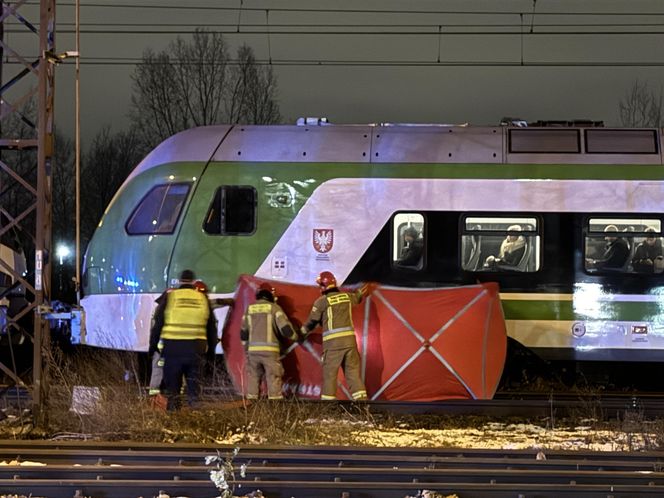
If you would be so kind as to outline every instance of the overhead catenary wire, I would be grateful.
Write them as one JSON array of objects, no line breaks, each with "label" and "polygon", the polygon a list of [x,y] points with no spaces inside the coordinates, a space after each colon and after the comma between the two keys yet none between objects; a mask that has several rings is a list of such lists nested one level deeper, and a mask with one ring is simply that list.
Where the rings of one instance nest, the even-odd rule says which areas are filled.
[{"label": "overhead catenary wire", "polygon": [[[427,26],[430,31],[355,31],[349,30],[327,31],[312,30],[306,31],[282,31],[267,28],[239,31],[235,29],[215,30],[207,30],[211,33],[227,35],[312,35],[316,36],[329,35],[383,35],[396,36],[400,35],[415,36],[438,36],[438,26]],[[664,35],[664,24],[661,30],[637,31],[538,31],[532,33],[518,31],[445,31],[445,36],[526,36],[531,37],[554,36],[591,36],[604,35],[608,36]],[[81,29],[81,34],[107,34],[140,35],[192,35],[198,30],[194,29],[186,29],[160,30],[154,29],[146,30],[94,29]],[[17,29],[6,29],[4,33],[25,34],[25,32]],[[69,29],[59,29],[58,34],[73,34],[75,30]],[[451,28],[441,24],[441,28]]]},{"label": "overhead catenary wire", "polygon": [[[566,60],[546,60],[544,56],[530,56],[530,61],[524,58],[524,46],[529,38],[581,37],[579,43],[589,42],[593,38],[599,38],[619,36],[623,39],[631,37],[650,43],[650,38],[664,35],[664,12],[537,12],[538,21],[535,25],[535,0],[531,12],[522,11],[491,9],[476,11],[445,9],[390,9],[269,7],[249,7],[241,0],[236,6],[172,5],[146,5],[98,2],[84,5],[87,13],[113,9],[130,9],[212,11],[228,12],[234,22],[218,23],[150,23],[130,22],[104,23],[84,22],[85,28],[78,31],[84,37],[97,36],[184,36],[194,34],[200,27],[211,33],[232,37],[239,36],[265,36],[267,44],[267,60],[256,60],[257,64],[289,66],[350,66],[361,67],[450,66],[507,67],[516,65],[526,67],[661,67],[664,62],[657,60],[605,60],[596,56],[586,61],[563,55]],[[431,59],[415,55],[413,60],[392,59],[388,56],[357,60],[341,56],[317,59],[274,58],[271,38],[279,36],[327,37],[380,36],[419,38],[436,36],[437,56]],[[495,37],[501,40],[519,36],[520,53],[502,61],[479,61],[464,57],[455,59],[442,53],[443,37]],[[472,17],[472,22],[460,19],[454,22],[387,23],[376,17],[376,22],[361,22],[358,14],[439,14]],[[330,15],[351,14],[355,17],[344,23],[334,22],[275,22],[270,13],[310,13]],[[141,57],[96,57],[92,55],[79,61],[84,65],[135,65],[144,61]],[[243,23],[243,12],[253,12],[265,15],[264,23]],[[26,33],[18,28],[19,22],[5,21],[5,31],[17,37]],[[75,34],[70,23],[59,22],[59,35]],[[550,22],[557,20],[551,16],[568,19],[572,15],[576,16],[572,23]],[[477,20],[482,16],[502,16],[487,22]],[[619,20],[604,21],[608,16],[620,16]],[[518,17],[519,22],[510,22],[505,16]],[[75,6],[72,1],[58,6]],[[583,22],[583,16],[590,16],[589,22]],[[511,60],[515,56],[520,57],[519,61]]]},{"label": "overhead catenary wire", "polygon": [[[433,24],[431,22],[423,23],[354,23],[350,22],[340,23],[322,23],[318,22],[296,23],[276,23],[272,22],[270,27],[305,28],[323,28],[327,27],[346,28],[356,27],[363,28],[407,28],[441,26],[445,28],[459,27],[472,28],[494,27],[499,28],[521,28],[521,23],[499,23],[492,22],[482,23],[474,22],[470,23],[462,22]],[[86,26],[145,27],[178,27],[182,28],[211,27],[217,27],[238,28],[238,23],[212,23],[207,21],[203,23],[195,23],[179,22],[175,23],[159,22],[85,22]],[[584,23],[538,23],[537,27],[586,27],[590,28],[597,27],[664,27],[664,20],[660,22],[646,22]],[[242,23],[239,27],[265,28],[265,23]],[[75,26],[72,22],[60,21],[57,26]],[[18,26],[22,24],[5,20],[5,25],[11,25]]]},{"label": "overhead catenary wire", "polygon": [[[435,10],[429,9],[371,9],[349,8],[316,8],[294,7],[269,7],[273,12],[320,13],[334,13],[338,14],[351,13],[384,14],[432,14],[455,15],[510,15],[529,14],[525,11],[515,10],[455,10],[439,9]],[[143,9],[172,10],[235,11],[239,11],[239,6],[222,6],[184,5],[180,3],[176,5],[167,5],[161,4],[157,5],[108,3],[86,3],[84,8]],[[599,16],[603,17],[610,16],[664,16],[664,11],[622,12],[617,11],[607,12],[573,11],[569,10],[565,12],[537,12],[538,16]],[[265,11],[267,7],[251,7],[243,6],[242,11],[247,12],[260,12]],[[71,2],[62,2],[57,6],[72,7],[76,5]]]},{"label": "overhead catenary wire", "polygon": [[[424,60],[352,60],[330,59],[326,60],[302,59],[257,59],[253,62],[258,65],[291,66],[303,66],[336,67],[340,66],[353,67],[435,67],[549,67],[568,67],[573,68],[596,67],[664,67],[664,61],[619,61],[615,60],[599,61],[522,61],[518,60],[502,61],[470,60],[452,60],[448,61]],[[81,57],[81,65],[133,66],[144,62],[143,58],[133,57],[122,58],[106,57]],[[168,63],[177,64],[189,64],[204,65],[209,63],[202,61],[194,60],[180,61],[171,58]],[[241,65],[247,61],[233,60],[226,60],[223,64],[232,65]],[[4,62],[5,64],[18,65],[22,63],[12,60]],[[73,64],[64,60],[62,64]],[[158,64],[157,61],[150,64]]]}]

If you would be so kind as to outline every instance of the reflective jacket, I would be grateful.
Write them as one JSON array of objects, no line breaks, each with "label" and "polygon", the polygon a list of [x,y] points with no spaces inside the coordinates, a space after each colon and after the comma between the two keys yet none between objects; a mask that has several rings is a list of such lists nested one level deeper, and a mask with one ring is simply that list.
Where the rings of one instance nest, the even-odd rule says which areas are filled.
[{"label": "reflective jacket", "polygon": [[205,294],[194,289],[186,288],[181,288],[169,291],[164,312],[164,324],[161,331],[161,339],[186,340],[200,339],[207,340],[207,324],[210,313],[210,306]]},{"label": "reflective jacket", "polygon": [[340,292],[338,289],[334,288],[327,291],[315,301],[306,324],[305,325],[307,331],[312,331],[318,324],[322,325],[323,331],[323,342],[325,347],[329,341],[352,336],[354,342],[354,328],[352,318],[352,306],[360,303],[362,299],[362,293],[358,291],[356,292]]},{"label": "reflective jacket", "polygon": [[256,303],[249,305],[246,312],[243,317],[241,332],[241,337],[242,341],[248,341],[248,352],[254,352],[265,351],[279,353],[280,349],[278,335],[293,340],[297,340],[297,335],[290,322],[280,306],[265,299],[258,299]]},{"label": "reflective jacket", "polygon": [[[167,289],[156,301],[158,305],[155,311],[150,335],[149,350],[150,355],[157,351],[160,339],[164,339],[170,342],[186,339],[193,340],[197,343],[202,339],[207,340],[207,344],[200,348],[198,344],[194,349],[207,349],[210,359],[214,356],[216,345],[218,341],[216,319],[212,311],[206,295],[189,284],[184,284],[177,289]],[[172,294],[179,296],[187,296],[192,300],[187,303],[195,306],[188,308],[189,311],[185,312],[185,307],[181,308],[182,314],[169,312],[169,330],[165,329],[167,322],[166,307],[173,309],[178,307],[172,298]],[[187,323],[188,319],[192,319],[191,327],[182,328],[176,327],[175,323]],[[204,316],[208,316],[204,326],[204,331],[202,337],[200,326]],[[196,309],[197,313],[192,312]]]}]

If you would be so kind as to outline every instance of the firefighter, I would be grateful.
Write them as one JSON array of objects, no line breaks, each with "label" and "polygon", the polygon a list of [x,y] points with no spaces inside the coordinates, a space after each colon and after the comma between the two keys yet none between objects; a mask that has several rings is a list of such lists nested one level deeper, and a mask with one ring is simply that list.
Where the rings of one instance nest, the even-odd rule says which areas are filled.
[{"label": "firefighter", "polygon": [[361,363],[356,341],[352,318],[352,306],[360,303],[367,288],[366,286],[354,292],[342,292],[338,289],[336,279],[330,271],[323,271],[318,277],[316,281],[320,287],[322,295],[314,303],[307,322],[302,326],[301,333],[304,338],[318,325],[322,325],[323,333],[323,386],[321,400],[332,400],[336,399],[338,369],[342,367],[353,400],[362,400],[367,399],[366,389],[360,375],[361,369]]},{"label": "firefighter", "polygon": [[280,360],[280,349],[279,336],[292,340],[298,340],[298,335],[282,309],[277,303],[274,289],[268,284],[263,283],[256,293],[256,302],[248,306],[242,320],[241,339],[247,351],[246,371],[247,375],[247,399],[255,399],[259,397],[261,377],[264,371],[268,393],[268,399],[273,400],[283,399],[282,390],[282,378],[284,370]]},{"label": "firefighter", "polygon": [[206,295],[194,287],[195,276],[193,271],[187,269],[181,272],[178,288],[170,290],[155,311],[154,322],[150,337],[150,355],[158,350],[159,341],[163,341],[163,382],[168,401],[168,410],[179,409],[179,395],[182,385],[183,375],[186,382],[188,403],[190,407],[194,407],[199,397],[201,371],[206,356],[213,361],[217,339],[217,329],[216,322]]}]

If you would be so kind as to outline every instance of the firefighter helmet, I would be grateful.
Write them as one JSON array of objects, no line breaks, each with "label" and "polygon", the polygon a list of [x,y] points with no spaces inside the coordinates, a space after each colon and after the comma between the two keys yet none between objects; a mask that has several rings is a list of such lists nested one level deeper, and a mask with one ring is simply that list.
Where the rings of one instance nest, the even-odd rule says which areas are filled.
[{"label": "firefighter helmet", "polygon": [[272,302],[276,301],[275,300],[276,294],[276,290],[268,283],[264,281],[259,287],[256,293],[256,299],[266,299]]},{"label": "firefighter helmet", "polygon": [[317,284],[324,290],[332,288],[337,287],[337,283],[335,277],[331,272],[327,271],[322,271],[319,275],[316,280]]},{"label": "firefighter helmet", "polygon": [[206,284],[201,280],[196,280],[193,285],[194,285],[195,289],[201,292],[206,293],[208,292],[208,288]]}]

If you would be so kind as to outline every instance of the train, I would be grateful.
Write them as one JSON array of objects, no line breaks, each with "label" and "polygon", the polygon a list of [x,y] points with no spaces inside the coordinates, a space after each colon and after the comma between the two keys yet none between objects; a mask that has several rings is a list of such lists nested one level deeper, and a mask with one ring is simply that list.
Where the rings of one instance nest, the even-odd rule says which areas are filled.
[{"label": "train", "polygon": [[20,278],[27,279],[28,277],[26,257],[21,244],[21,235],[18,228],[13,224],[11,219],[4,211],[0,213],[0,345],[11,337],[12,342],[23,342],[23,333],[14,333],[21,330],[21,326],[25,327],[29,317],[25,316],[21,318],[21,313],[28,302],[26,298],[26,287]]},{"label": "train", "polygon": [[[320,271],[332,271],[343,285],[372,281],[399,287],[436,288],[497,281],[508,337],[542,359],[656,362],[664,360],[664,264],[655,256],[645,271],[634,263],[637,252],[650,240],[661,250],[664,220],[664,173],[661,129],[604,127],[589,123],[572,123],[568,126],[494,126],[391,124],[339,125],[308,119],[299,125],[220,125],[200,127],[180,132],[161,143],[138,164],[110,202],[85,252],[82,283],[85,329],[79,338],[83,344],[134,351],[146,351],[155,299],[188,267],[207,284],[212,298],[233,296],[239,274],[313,286]],[[609,246],[620,240],[624,259],[617,265],[601,265]],[[499,265],[506,240],[518,241],[519,261]],[[405,264],[402,255],[417,244],[422,254]],[[222,326],[224,309],[215,312]]]}]

